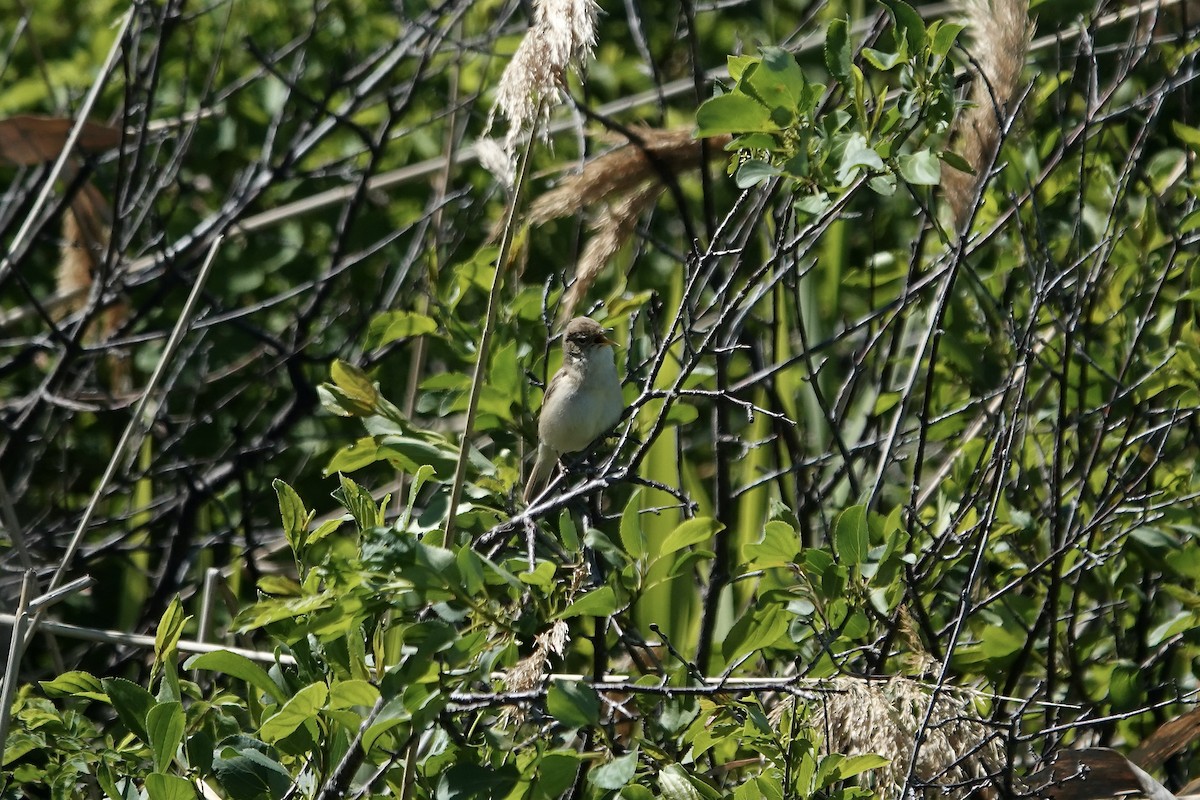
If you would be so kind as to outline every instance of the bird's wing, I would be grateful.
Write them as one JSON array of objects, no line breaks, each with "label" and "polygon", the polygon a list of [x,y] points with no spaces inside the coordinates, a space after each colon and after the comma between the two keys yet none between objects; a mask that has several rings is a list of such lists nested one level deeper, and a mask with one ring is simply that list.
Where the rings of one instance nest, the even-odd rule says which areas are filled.
[{"label": "bird's wing", "polygon": [[558,458],[558,453],[544,444],[539,444],[536,458],[525,487],[523,498],[527,505],[533,498],[548,481]]}]

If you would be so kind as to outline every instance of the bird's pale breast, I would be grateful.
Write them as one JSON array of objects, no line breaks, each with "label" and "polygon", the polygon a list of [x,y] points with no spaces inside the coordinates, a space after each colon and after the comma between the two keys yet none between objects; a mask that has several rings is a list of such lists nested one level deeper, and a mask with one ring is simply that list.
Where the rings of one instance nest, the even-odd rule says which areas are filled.
[{"label": "bird's pale breast", "polygon": [[589,370],[582,376],[568,375],[554,391],[543,407],[539,422],[539,439],[560,452],[574,452],[584,448],[617,422],[623,409],[619,378],[610,351],[607,359],[594,356]]}]

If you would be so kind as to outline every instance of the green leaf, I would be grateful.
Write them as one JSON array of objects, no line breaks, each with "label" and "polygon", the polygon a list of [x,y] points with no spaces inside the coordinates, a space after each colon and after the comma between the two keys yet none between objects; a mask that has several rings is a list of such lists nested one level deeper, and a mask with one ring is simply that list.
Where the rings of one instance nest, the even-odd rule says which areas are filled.
[{"label": "green leaf", "polygon": [[902,54],[895,52],[887,52],[878,50],[871,48],[863,48],[862,53],[863,59],[876,69],[885,72],[889,71],[902,61]]},{"label": "green leaf", "polygon": [[932,52],[937,55],[944,58],[949,52],[965,26],[961,24],[954,23],[942,22],[934,36],[931,48]]},{"label": "green leaf", "polygon": [[696,112],[697,136],[704,137],[730,133],[779,130],[779,126],[772,122],[770,110],[756,100],[744,94],[733,93],[714,97],[704,102]]},{"label": "green leaf", "polygon": [[679,763],[671,763],[659,772],[658,781],[662,800],[703,800],[702,795],[691,782],[687,773]]},{"label": "green leaf", "polygon": [[356,471],[386,458],[381,452],[378,444],[377,437],[363,437],[338,449],[326,465],[324,469],[324,475],[328,476],[337,473],[348,473]]},{"label": "green leaf", "polygon": [[1196,628],[1197,615],[1188,611],[1180,611],[1170,618],[1151,629],[1147,635],[1147,644],[1152,647],[1156,647],[1171,638],[1181,633]]},{"label": "green leaf", "polygon": [[940,183],[941,173],[940,162],[937,156],[929,150],[922,150],[911,155],[900,155],[897,159],[902,177],[912,185],[936,185]]},{"label": "green leaf", "polygon": [[640,503],[641,488],[632,493],[622,513],[619,529],[619,536],[622,544],[627,554],[634,559],[642,558],[646,553],[646,539],[641,526]]},{"label": "green leaf", "polygon": [[660,555],[664,556],[691,545],[703,543],[709,541],[714,534],[724,529],[724,525],[709,517],[698,517],[685,521],[667,536],[661,547]]},{"label": "green leaf", "polygon": [[562,796],[573,784],[581,762],[579,755],[573,751],[565,750],[557,750],[545,754],[538,763],[534,797],[538,800],[553,800]]},{"label": "green leaf", "polygon": [[382,525],[384,521],[383,509],[377,506],[370,493],[350,478],[343,474],[339,474],[340,489],[334,492],[335,498],[345,506],[354,519],[357,526],[363,530]]},{"label": "green leaf", "polygon": [[867,522],[866,506],[857,505],[843,511],[838,517],[835,526],[834,540],[837,554],[842,564],[853,567],[862,563],[866,558],[869,548],[869,530]]},{"label": "green leaf", "polygon": [[971,164],[962,156],[954,151],[947,150],[939,153],[939,158],[948,165],[958,170],[974,176],[975,171]]},{"label": "green leaf", "polygon": [[521,583],[536,587],[547,593],[551,592],[554,586],[554,577],[557,567],[549,561],[542,561],[532,570],[523,571],[518,576]]},{"label": "green leaf", "polygon": [[225,747],[213,763],[213,771],[232,800],[259,800],[263,798],[282,799],[289,791],[293,782],[288,772],[277,762],[258,750],[248,746],[240,749]]},{"label": "green leaf", "polygon": [[890,763],[890,759],[876,754],[861,754],[846,756],[840,760],[830,775],[830,782],[844,780],[858,775],[864,772],[886,766]]},{"label": "green leaf", "polygon": [[[581,545],[577,528],[569,509],[563,509],[560,513],[558,521],[559,538],[565,550],[570,553],[579,552]],[[624,525],[624,512],[621,524]],[[626,513],[629,507],[627,505]]]},{"label": "green leaf", "polygon": [[638,762],[638,754],[636,750],[623,756],[616,758],[609,762],[593,769],[588,774],[588,782],[600,789],[611,791],[619,790],[632,781],[636,773]]},{"label": "green leaf", "polygon": [[827,30],[824,49],[825,63],[831,75],[844,86],[850,87],[850,68],[852,61],[852,57],[848,34],[848,19],[840,18],[830,22]]},{"label": "green leaf", "polygon": [[218,672],[245,681],[278,703],[283,703],[287,698],[286,694],[269,676],[262,668],[244,656],[227,651],[215,651],[194,656],[185,662],[184,669],[191,670],[204,670]]},{"label": "green leaf", "polygon": [[495,798],[505,798],[519,780],[519,774],[512,764],[496,769],[477,764],[467,763],[457,763],[442,772],[436,788],[435,800],[491,800]]},{"label": "green leaf", "polygon": [[628,784],[621,790],[617,796],[621,800],[656,800],[656,795],[649,789],[643,786],[636,784]]},{"label": "green leaf", "polygon": [[739,88],[758,99],[771,113],[772,120],[781,128],[790,124],[802,106],[806,88],[806,82],[802,71],[791,53],[780,47],[765,47],[760,50],[761,58],[759,63],[747,69],[739,82]]},{"label": "green leaf", "polygon": [[991,624],[983,629],[979,636],[980,642],[960,648],[953,654],[952,659],[956,666],[965,667],[994,663],[1002,665],[1023,648],[1026,639],[1019,632],[1010,630],[1002,624]]},{"label": "green leaf", "polygon": [[753,159],[741,164],[736,173],[735,182],[739,189],[746,189],[782,174],[779,169],[764,161]]},{"label": "green leaf", "polygon": [[868,146],[866,139],[862,134],[854,133],[847,138],[841,162],[836,175],[836,180],[843,185],[850,183],[860,169],[864,168],[875,171],[881,171],[885,169],[885,165],[881,157],[875,150]]},{"label": "green leaf", "polygon": [[1142,677],[1142,671],[1137,664],[1127,661],[1122,661],[1114,666],[1109,681],[1108,693],[1114,711],[1121,711],[1133,709],[1137,707],[1146,694],[1146,688],[1143,684]]},{"label": "green leaf", "polygon": [[868,182],[868,186],[877,194],[883,197],[891,197],[895,192],[897,188],[897,183],[895,175],[889,172],[872,177]]},{"label": "green leaf", "polygon": [[109,703],[109,698],[105,695],[101,681],[89,673],[82,671],[67,671],[51,681],[39,681],[39,685],[46,695],[52,698],[60,698],[70,696],[77,696]]},{"label": "green leaf", "polygon": [[379,738],[395,728],[408,723],[412,720],[412,714],[405,706],[403,696],[397,696],[386,702],[383,708],[363,735],[362,744],[365,751],[369,752]]},{"label": "green leaf", "polygon": [[389,311],[376,316],[370,323],[366,336],[365,349],[373,350],[394,341],[437,332],[438,325],[433,319],[425,315],[409,311]]},{"label": "green leaf", "polygon": [[286,538],[294,553],[299,557],[306,542],[308,528],[316,512],[309,512],[296,492],[285,482],[277,478],[271,483],[277,495],[281,516],[283,530]]},{"label": "green leaf", "polygon": [[[97,783],[110,800],[126,800],[127,795],[123,794],[117,787],[115,772],[109,763],[102,761],[96,765],[95,774]],[[11,739],[8,748],[4,751],[6,760],[12,747]],[[126,787],[130,787],[127,782]]]},{"label": "green leaf", "polygon": [[753,56],[745,55],[731,55],[727,57],[727,66],[731,79],[736,82],[740,80],[744,72],[749,66],[759,63],[760,59]]},{"label": "green leaf", "polygon": [[374,413],[374,408],[368,408],[339,388],[330,384],[322,383],[318,388],[318,397],[322,408],[329,413],[344,417],[368,417]]},{"label": "green leaf", "polygon": [[477,595],[483,591],[485,583],[485,578],[483,562],[479,556],[469,547],[465,547],[458,550],[455,554],[455,562],[462,588],[468,595]]},{"label": "green leaf", "polygon": [[763,150],[774,151],[780,149],[779,141],[775,134],[764,132],[753,132],[733,137],[724,149],[729,152],[736,152],[746,150]]},{"label": "green leaf", "polygon": [[603,586],[584,595],[572,603],[557,616],[558,619],[566,619],[579,616],[607,617],[616,611],[616,596],[611,586]]},{"label": "green leaf", "polygon": [[183,708],[180,702],[157,703],[146,715],[146,728],[150,746],[153,752],[156,772],[164,772],[169,768],[183,738],[185,723]]},{"label": "green leaf", "polygon": [[328,687],[321,681],[306,686],[286,701],[282,707],[262,723],[259,734],[263,741],[270,743],[279,741],[292,733],[301,725],[316,720],[317,714],[325,705],[328,698]]},{"label": "green leaf", "polygon": [[371,708],[379,697],[379,690],[368,681],[359,679],[353,679],[335,682],[329,692],[328,708],[336,710],[359,706]]},{"label": "green leaf", "polygon": [[150,744],[145,725],[146,716],[151,708],[155,706],[156,700],[147,690],[140,686],[122,678],[106,678],[101,681],[103,687],[120,719],[129,731],[137,736],[145,743]]},{"label": "green leaf", "polygon": [[770,646],[787,632],[792,616],[784,607],[777,603],[773,603],[760,607],[755,613],[743,615],[731,629],[725,639],[722,649],[726,664],[733,664],[748,655]]},{"label": "green leaf", "polygon": [[803,215],[811,217],[819,217],[832,207],[832,201],[827,193],[823,192],[819,192],[814,194],[802,195],[795,201],[794,206],[797,212]]},{"label": "green leaf", "polygon": [[794,564],[801,547],[801,543],[795,529],[783,521],[773,520],[765,526],[761,542],[743,545],[743,558],[747,561],[747,566],[753,569],[764,569],[776,567],[786,567]]},{"label": "green leaf", "polygon": [[215,741],[206,729],[202,728],[186,738],[187,740],[185,746],[189,768],[197,770],[202,774],[211,774],[213,761],[215,756]]},{"label": "green leaf", "polygon": [[888,8],[894,20],[896,34],[902,34],[908,46],[909,53],[915,55],[919,53],[924,46],[926,38],[926,31],[924,23],[919,13],[910,5],[902,0],[880,0]]},{"label": "green leaf", "polygon": [[555,680],[547,694],[547,711],[558,721],[570,728],[584,728],[598,724],[600,717],[600,703],[599,696],[591,686],[581,682]]},{"label": "green leaf", "polygon": [[374,413],[379,401],[379,393],[365,372],[359,368],[336,358],[331,366],[331,378],[349,404],[347,408],[354,416],[367,416]]},{"label": "green leaf", "polygon": [[180,599],[177,594],[171,601],[161,617],[155,636],[155,664],[162,664],[175,653],[185,625],[191,618],[184,614]]},{"label": "green leaf", "polygon": [[361,402],[366,407],[373,409],[379,398],[378,391],[369,377],[361,368],[339,359],[335,359],[331,365],[331,377],[335,385],[342,390],[350,397]]},{"label": "green leaf", "polygon": [[413,476],[409,490],[409,499],[403,515],[398,525],[401,530],[407,529],[413,517],[413,511],[418,494],[423,485],[430,479],[436,477],[436,470],[428,464],[421,464]]},{"label": "green leaf", "polygon": [[459,452],[458,448],[445,444],[426,441],[413,437],[394,435],[385,435],[379,438],[380,454],[385,457],[397,468],[411,475],[416,475],[422,466],[432,467],[435,475],[453,475]]},{"label": "green leaf", "polygon": [[1200,152],[1200,128],[1190,126],[1178,121],[1172,121],[1172,129],[1182,142],[1195,152]]},{"label": "green leaf", "polygon": [[327,476],[340,472],[352,472],[384,459],[399,471],[411,475],[419,474],[422,469],[432,469],[435,474],[452,474],[456,463],[457,451],[450,449],[413,437],[390,434],[377,434],[373,436],[363,437],[339,449],[326,466],[323,473]]},{"label": "green leaf", "polygon": [[146,776],[145,787],[149,800],[195,800],[197,793],[195,787],[187,780],[178,776],[156,772]]},{"label": "green leaf", "polygon": [[40,753],[47,751],[48,747],[45,737],[40,735],[33,735],[19,730],[11,732],[6,741],[3,753],[3,760],[0,765],[6,767],[19,761],[22,757],[31,752]]},{"label": "green leaf", "polygon": [[[767,774],[748,780],[737,788],[733,795],[733,800],[783,800],[782,788],[778,776]],[[797,780],[797,785],[806,785]]]}]

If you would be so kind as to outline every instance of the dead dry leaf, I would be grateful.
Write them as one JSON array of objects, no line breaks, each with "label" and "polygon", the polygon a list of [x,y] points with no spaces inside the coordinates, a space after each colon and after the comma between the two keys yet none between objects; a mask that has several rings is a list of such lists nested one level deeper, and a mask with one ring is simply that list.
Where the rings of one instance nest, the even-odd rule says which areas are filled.
[{"label": "dead dry leaf", "polygon": [[[69,118],[26,115],[18,115],[0,121],[0,159],[12,165],[29,166],[57,159],[66,143],[75,120]],[[121,142],[122,130],[103,124],[88,121],[84,123],[75,146],[82,152],[99,152],[117,147]]]}]

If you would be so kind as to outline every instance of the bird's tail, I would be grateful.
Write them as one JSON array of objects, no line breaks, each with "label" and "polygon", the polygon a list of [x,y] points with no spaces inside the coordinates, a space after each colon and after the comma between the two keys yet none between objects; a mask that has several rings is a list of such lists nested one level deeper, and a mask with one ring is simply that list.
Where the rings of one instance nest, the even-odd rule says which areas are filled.
[{"label": "bird's tail", "polygon": [[548,481],[557,462],[558,456],[557,452],[543,443],[539,443],[536,459],[526,484],[524,494],[524,501],[528,505],[533,498]]}]

